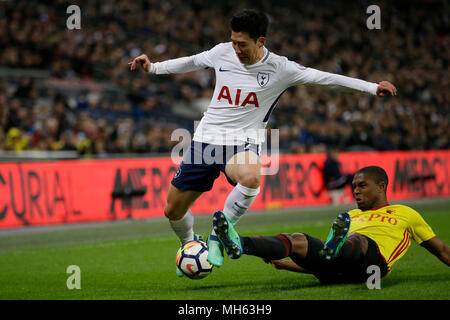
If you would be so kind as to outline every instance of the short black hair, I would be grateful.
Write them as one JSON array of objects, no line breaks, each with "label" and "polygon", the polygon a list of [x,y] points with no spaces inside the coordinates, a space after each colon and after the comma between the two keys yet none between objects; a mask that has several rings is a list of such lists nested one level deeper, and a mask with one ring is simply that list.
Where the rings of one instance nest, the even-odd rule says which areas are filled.
[{"label": "short black hair", "polygon": [[360,173],[364,174],[369,175],[372,180],[377,184],[383,182],[385,183],[387,190],[388,181],[388,177],[386,171],[382,168],[378,166],[367,166],[358,170],[355,174],[360,174]]},{"label": "short black hair", "polygon": [[260,37],[266,37],[267,31],[269,24],[269,20],[266,14],[260,11],[255,10],[251,9],[246,9],[236,14],[231,18],[230,25],[232,31],[237,32],[244,32],[248,33],[250,37],[256,41]]}]

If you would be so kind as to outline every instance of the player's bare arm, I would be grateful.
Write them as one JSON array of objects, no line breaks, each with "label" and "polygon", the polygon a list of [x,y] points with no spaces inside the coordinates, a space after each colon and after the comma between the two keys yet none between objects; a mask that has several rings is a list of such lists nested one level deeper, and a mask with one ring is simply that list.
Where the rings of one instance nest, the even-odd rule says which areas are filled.
[{"label": "player's bare arm", "polygon": [[270,263],[275,268],[281,270],[286,270],[294,272],[303,273],[311,273],[306,269],[301,267],[291,260],[281,259],[279,260],[275,260],[265,261],[266,263]]},{"label": "player's bare arm", "polygon": [[450,247],[443,242],[442,240],[435,236],[429,240],[421,242],[421,246],[425,248],[431,253],[437,257],[444,263],[448,266],[450,266]]}]

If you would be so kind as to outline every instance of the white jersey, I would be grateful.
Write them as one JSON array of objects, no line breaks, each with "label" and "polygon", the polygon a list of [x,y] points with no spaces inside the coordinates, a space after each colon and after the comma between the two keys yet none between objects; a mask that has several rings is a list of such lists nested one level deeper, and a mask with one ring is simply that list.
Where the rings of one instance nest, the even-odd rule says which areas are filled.
[{"label": "white jersey", "polygon": [[225,145],[236,145],[247,143],[261,144],[265,138],[265,129],[270,115],[282,94],[287,88],[297,85],[318,85],[351,91],[375,94],[378,84],[308,68],[268,51],[264,46],[264,57],[256,63],[251,65],[245,65],[240,62],[230,42],[218,44],[210,50],[188,57],[179,58],[151,64],[150,73],[159,74],[172,74],[189,72],[209,68],[215,68],[216,82],[213,96],[208,107],[195,131],[193,140],[210,144]]}]

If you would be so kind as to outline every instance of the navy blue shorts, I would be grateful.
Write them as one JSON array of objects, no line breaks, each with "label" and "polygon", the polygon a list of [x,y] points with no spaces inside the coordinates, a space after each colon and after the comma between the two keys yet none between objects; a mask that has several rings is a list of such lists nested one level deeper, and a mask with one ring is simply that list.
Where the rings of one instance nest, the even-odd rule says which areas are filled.
[{"label": "navy blue shorts", "polygon": [[250,150],[254,152],[259,156],[260,154],[260,149],[259,145],[249,143],[233,146],[212,145],[196,141],[192,141],[190,146],[183,158],[171,182],[176,188],[183,190],[191,190],[203,192],[211,190],[214,182],[219,176],[221,171],[224,173],[229,183],[234,186],[237,185],[225,174],[225,166],[229,159],[236,153]]}]

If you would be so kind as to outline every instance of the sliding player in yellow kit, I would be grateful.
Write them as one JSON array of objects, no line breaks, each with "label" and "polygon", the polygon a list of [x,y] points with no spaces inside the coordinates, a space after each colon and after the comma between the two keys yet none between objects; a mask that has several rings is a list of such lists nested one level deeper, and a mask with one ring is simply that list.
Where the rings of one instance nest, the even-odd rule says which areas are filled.
[{"label": "sliding player in yellow kit", "polygon": [[[361,169],[355,173],[352,185],[354,198],[359,208],[338,215],[334,222],[328,237],[325,243],[318,239],[302,233],[286,234],[280,234],[276,236],[248,237],[241,237],[223,215],[218,215],[214,220],[214,228],[227,252],[231,252],[230,257],[237,258],[242,254],[254,255],[262,258],[267,262],[271,262],[276,268],[315,275],[322,284],[339,283],[361,283],[366,282],[369,275],[367,271],[368,266],[375,265],[380,268],[381,277],[385,276],[391,271],[391,266],[405,254],[411,243],[411,238],[450,267],[450,247],[438,238],[419,213],[409,207],[402,205],[390,205],[387,200],[386,193],[388,182],[387,174],[382,168],[375,166],[370,166]],[[291,260],[283,260],[288,256]]]}]

